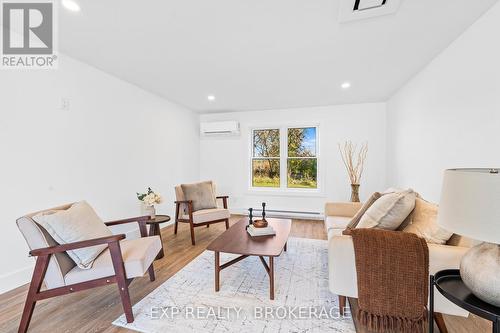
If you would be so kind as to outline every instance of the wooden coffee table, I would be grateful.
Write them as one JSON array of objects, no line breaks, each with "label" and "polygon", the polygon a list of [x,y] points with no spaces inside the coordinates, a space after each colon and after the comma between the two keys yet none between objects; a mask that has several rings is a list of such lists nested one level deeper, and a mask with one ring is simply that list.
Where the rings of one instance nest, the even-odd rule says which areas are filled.
[{"label": "wooden coffee table", "polygon": [[[243,218],[218,237],[209,245],[207,249],[215,252],[215,291],[219,292],[220,286],[220,271],[236,263],[249,256],[258,256],[269,276],[270,282],[270,299],[274,300],[274,258],[279,256],[284,251],[286,251],[286,247],[291,227],[291,220],[287,219],[277,219],[271,218],[266,219],[276,232],[277,235],[253,237],[247,233],[246,228],[248,222],[248,218]],[[240,256],[224,264],[220,265],[220,252],[236,254],[240,254]],[[264,258],[264,257],[269,257],[269,265]]]}]

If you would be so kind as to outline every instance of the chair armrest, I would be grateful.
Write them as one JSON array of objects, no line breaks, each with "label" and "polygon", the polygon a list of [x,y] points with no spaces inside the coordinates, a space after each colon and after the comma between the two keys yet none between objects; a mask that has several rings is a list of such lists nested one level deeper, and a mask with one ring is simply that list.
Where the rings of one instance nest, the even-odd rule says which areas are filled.
[{"label": "chair armrest", "polygon": [[325,216],[332,216],[353,217],[362,206],[362,203],[346,202],[330,202],[325,204]]},{"label": "chair armrest", "polygon": [[226,209],[228,208],[227,201],[229,197],[230,196],[216,196],[216,199],[222,199],[223,201],[223,208]]},{"label": "chair armrest", "polygon": [[447,269],[459,269],[461,260],[464,255],[470,248],[465,247],[445,245],[435,244],[428,243],[429,255],[429,270],[430,274],[435,274],[437,271]]},{"label": "chair armrest", "polygon": [[140,217],[136,217],[118,220],[103,223],[107,226],[112,226],[124,224],[129,223],[137,222],[139,226],[139,229],[141,237],[147,237],[147,225],[146,227],[147,222],[151,220],[151,216],[138,216]]},{"label": "chair armrest", "polygon": [[151,216],[138,216],[140,217],[135,217],[131,218],[116,220],[103,223],[107,226],[112,226],[129,223],[138,222],[145,222],[151,220]]},{"label": "chair armrest", "polygon": [[125,234],[118,234],[120,235],[115,235],[98,238],[81,241],[64,244],[57,245],[49,247],[36,249],[30,251],[30,256],[37,256],[53,254],[81,248],[94,246],[103,244],[107,244],[119,241],[125,239]]}]

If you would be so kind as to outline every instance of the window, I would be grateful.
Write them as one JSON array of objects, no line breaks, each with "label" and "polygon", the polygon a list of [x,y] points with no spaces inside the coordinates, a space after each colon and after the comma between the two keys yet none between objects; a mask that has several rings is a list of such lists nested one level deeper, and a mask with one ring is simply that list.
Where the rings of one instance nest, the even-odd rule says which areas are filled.
[{"label": "window", "polygon": [[288,145],[287,168],[287,187],[292,188],[317,188],[317,170],[316,135],[316,127],[309,127],[307,128],[289,128],[287,134]]},{"label": "window", "polygon": [[253,147],[252,170],[252,186],[257,187],[280,187],[280,133],[279,129],[265,129],[261,130],[253,130]]},{"label": "window", "polygon": [[318,189],[318,174],[317,127],[286,127],[284,128],[256,129],[252,131],[251,185],[256,188],[299,189]]}]

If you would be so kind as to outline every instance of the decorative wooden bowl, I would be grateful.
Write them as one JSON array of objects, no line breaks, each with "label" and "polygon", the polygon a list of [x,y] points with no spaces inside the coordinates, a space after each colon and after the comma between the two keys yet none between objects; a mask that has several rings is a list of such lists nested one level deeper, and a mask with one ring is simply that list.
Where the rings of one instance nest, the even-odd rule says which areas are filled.
[{"label": "decorative wooden bowl", "polygon": [[265,220],[257,220],[253,222],[253,226],[256,228],[264,228],[268,226],[268,222]]}]

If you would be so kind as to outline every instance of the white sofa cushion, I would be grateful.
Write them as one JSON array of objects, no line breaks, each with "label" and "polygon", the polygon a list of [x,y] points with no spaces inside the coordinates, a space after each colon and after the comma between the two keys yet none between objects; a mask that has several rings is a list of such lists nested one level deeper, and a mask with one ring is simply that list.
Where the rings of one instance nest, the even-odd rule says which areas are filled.
[{"label": "white sofa cushion", "polygon": [[352,218],[348,217],[338,216],[327,216],[325,219],[325,225],[326,231],[330,230],[331,229],[344,229],[348,225]]},{"label": "white sofa cushion", "polygon": [[[143,275],[157,256],[161,248],[161,241],[158,235],[150,237],[145,237],[137,239],[127,240],[120,241],[120,245],[125,269],[126,277],[129,278],[139,277]],[[107,249],[95,259],[93,266],[89,269],[83,269],[75,267],[65,275],[64,279],[67,286],[68,285],[115,275],[115,273],[109,249]]]},{"label": "white sofa cushion", "polygon": [[410,189],[406,191],[390,193],[383,195],[370,206],[360,220],[356,228],[376,228],[388,230],[395,230],[399,227],[412,211],[414,208],[416,195],[413,190]]},{"label": "white sofa cushion", "polygon": [[[228,209],[218,208],[215,208],[211,209],[206,209],[193,212],[193,223],[195,224],[202,223],[210,221],[225,219],[230,217],[230,213]],[[189,215],[182,215],[181,218],[184,219],[189,219]]]},{"label": "white sofa cushion", "polygon": [[[33,216],[33,220],[40,224],[53,238],[58,244],[64,244],[86,240],[103,237],[112,236],[111,232],[87,202],[82,201],[74,204],[66,210],[59,210],[47,211]],[[90,269],[94,260],[101,252],[107,248],[106,244],[83,248],[66,251],[67,253],[77,266],[83,269]]]}]

